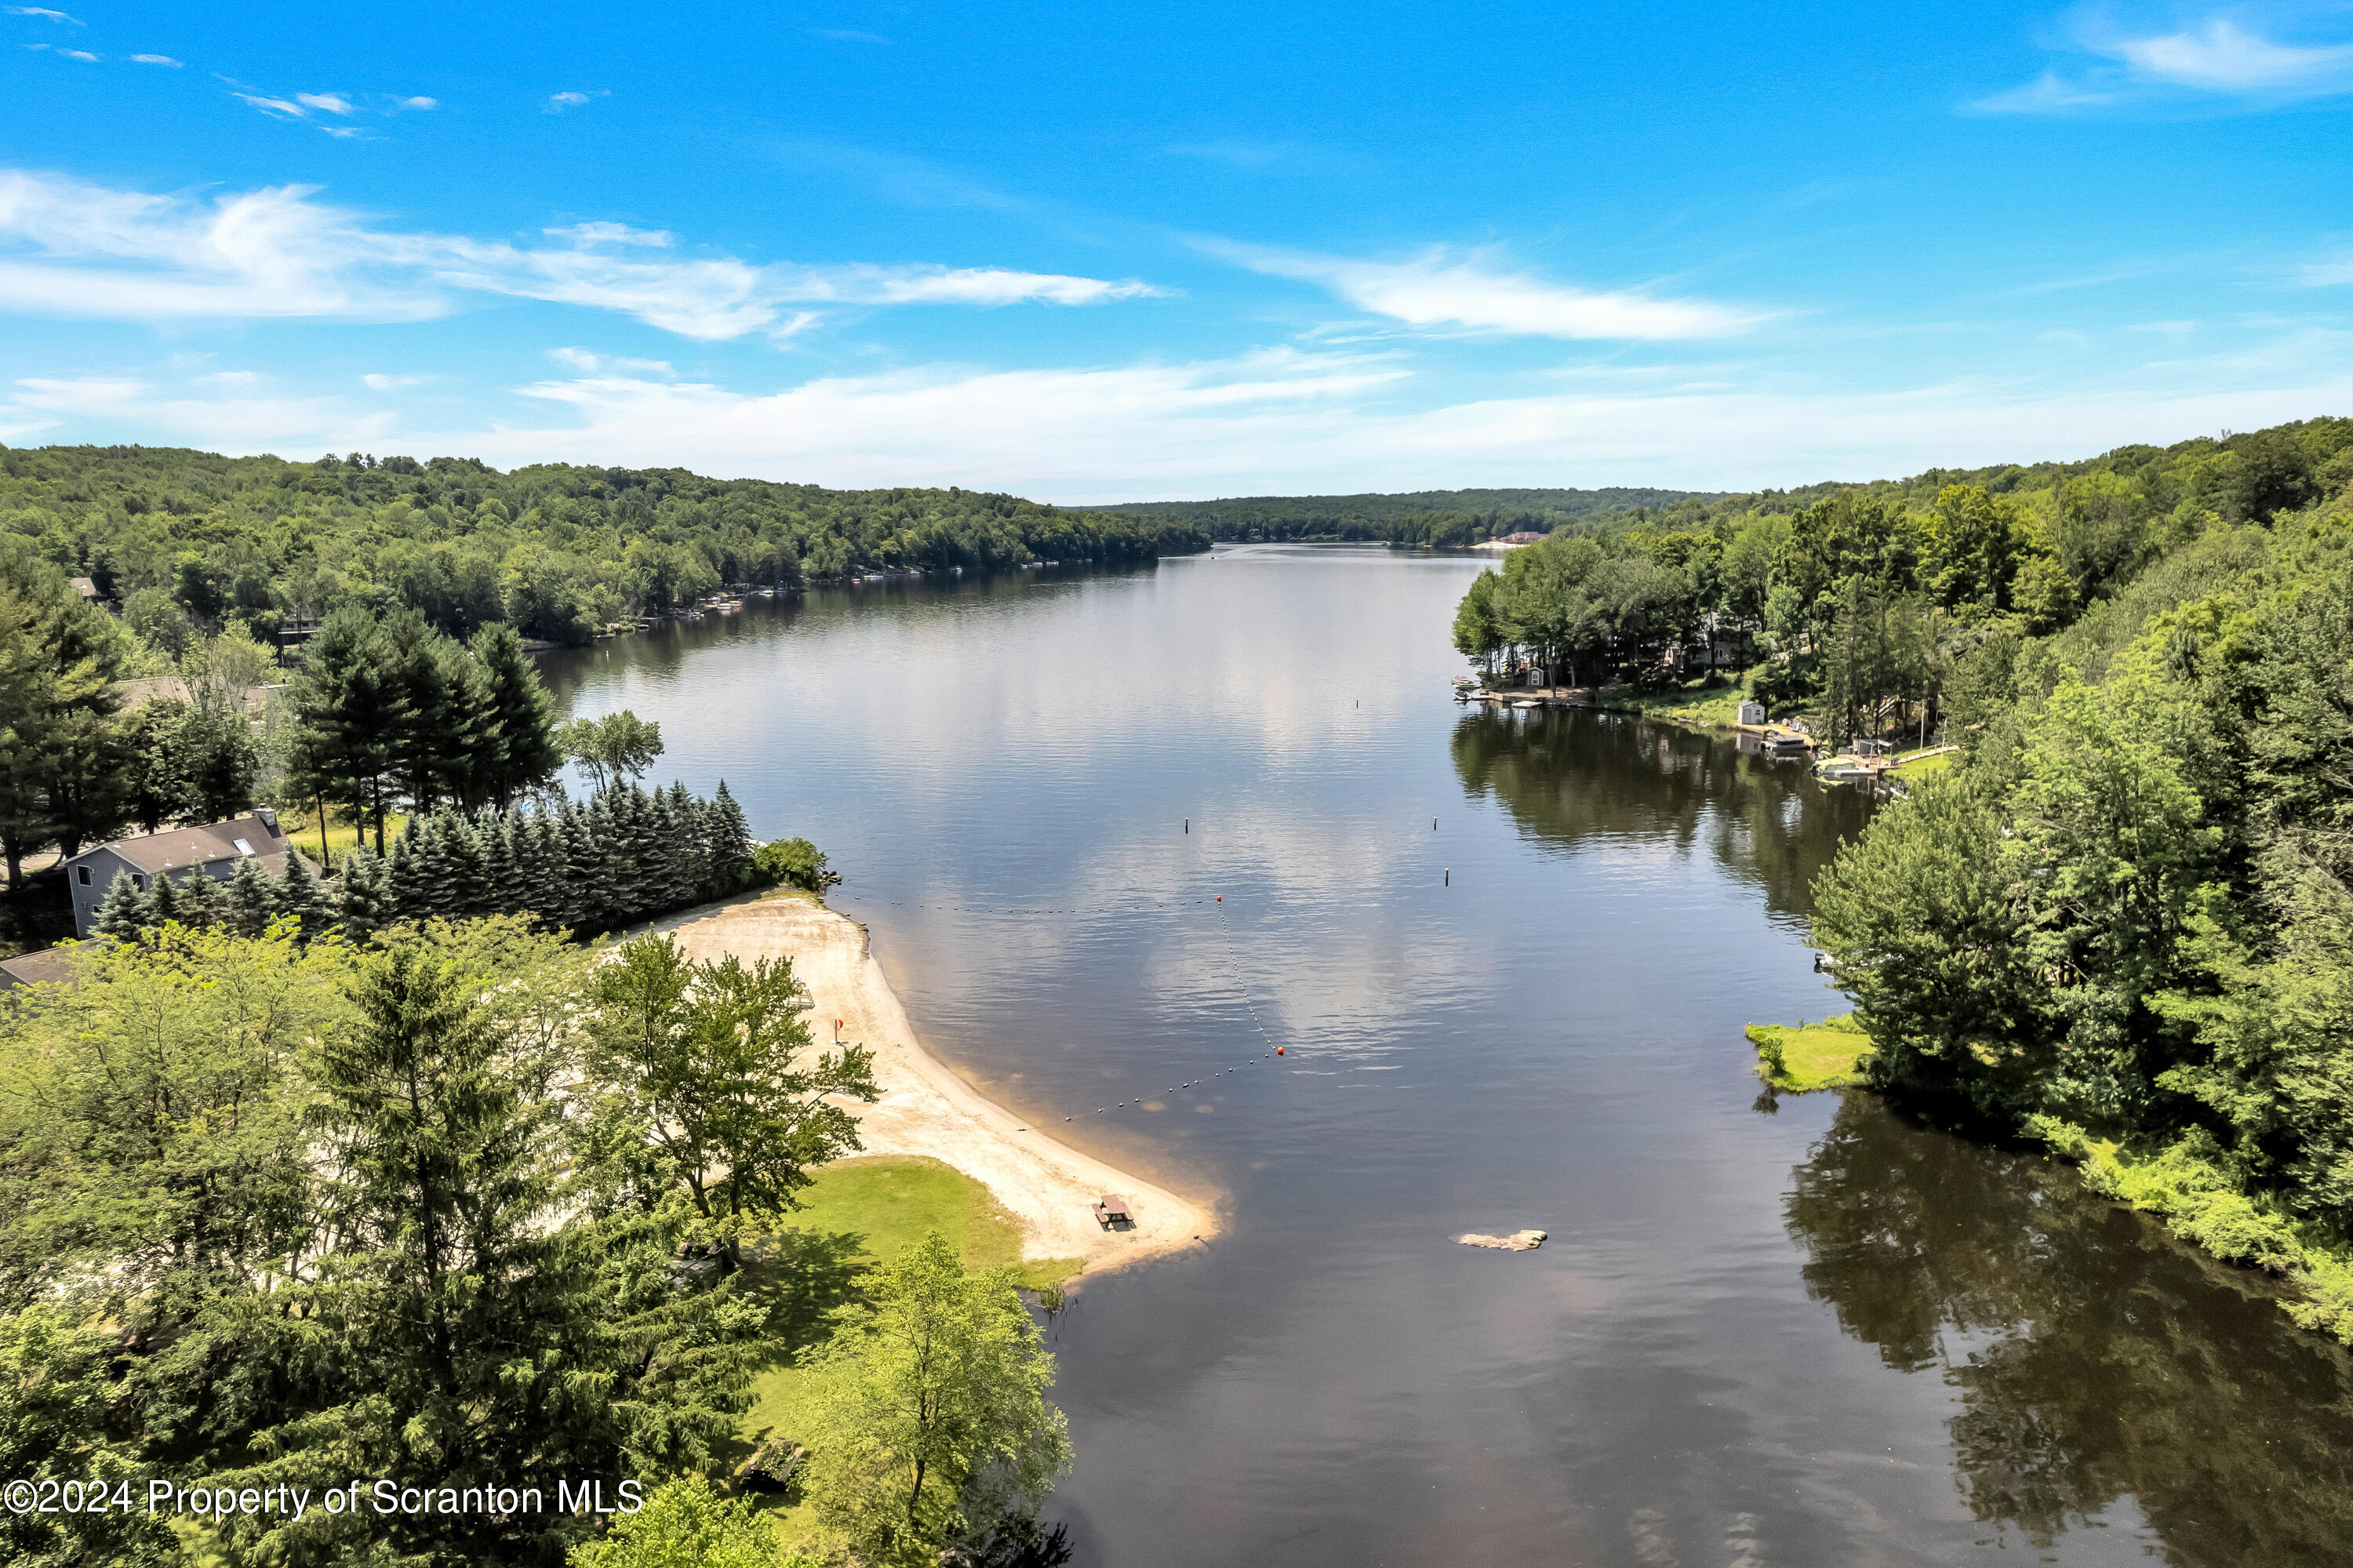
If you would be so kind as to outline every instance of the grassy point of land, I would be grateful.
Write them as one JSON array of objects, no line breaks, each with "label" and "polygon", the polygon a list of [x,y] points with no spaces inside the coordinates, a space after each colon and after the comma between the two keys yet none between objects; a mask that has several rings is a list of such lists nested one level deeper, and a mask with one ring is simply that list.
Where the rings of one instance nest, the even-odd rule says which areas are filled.
[{"label": "grassy point of land", "polygon": [[1782,1025],[1748,1025],[1745,1033],[1758,1051],[1760,1074],[1771,1088],[1780,1092],[1799,1093],[1861,1086],[1864,1080],[1859,1069],[1861,1059],[1873,1049],[1869,1039],[1850,1015],[1841,1015],[1815,1024]]},{"label": "grassy point of land", "polygon": [[[828,1311],[856,1298],[856,1277],[867,1267],[888,1261],[930,1229],[936,1229],[957,1248],[971,1269],[1014,1265],[1017,1284],[1057,1298],[1060,1282],[1082,1270],[1083,1259],[1023,1260],[1019,1224],[982,1183],[935,1159],[880,1154],[841,1160],[818,1170],[775,1255],[747,1268],[747,1287],[773,1306],[788,1355],[754,1380],[754,1402],[738,1425],[745,1454],[765,1436],[796,1438],[811,1393],[807,1377],[790,1363],[789,1356],[826,1337]],[[775,1499],[776,1516],[790,1539],[815,1528],[806,1504]]]}]

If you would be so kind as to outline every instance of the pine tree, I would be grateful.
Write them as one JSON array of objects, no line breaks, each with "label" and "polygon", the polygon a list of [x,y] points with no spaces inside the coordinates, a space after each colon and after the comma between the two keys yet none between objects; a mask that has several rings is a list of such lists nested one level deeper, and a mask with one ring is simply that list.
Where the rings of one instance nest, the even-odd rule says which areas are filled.
[{"label": "pine tree", "polygon": [[516,841],[516,821],[511,813],[500,810],[484,813],[475,820],[476,835],[481,849],[481,878],[484,890],[482,913],[538,913],[521,899],[521,867]]},{"label": "pine tree", "polygon": [[339,914],[343,924],[354,938],[363,938],[397,919],[397,901],[392,886],[388,862],[371,852],[364,842],[355,846],[344,860],[340,880]]},{"label": "pine tree", "polygon": [[442,850],[448,888],[446,912],[448,918],[470,918],[491,912],[493,890],[487,874],[488,858],[481,819],[450,810],[437,813],[435,827]]},{"label": "pine tree", "polygon": [[754,849],[744,813],[722,779],[707,810],[706,841],[715,896],[726,896],[750,885],[754,878]]},{"label": "pine tree", "polygon": [[153,895],[140,890],[130,873],[118,871],[94,918],[93,929],[118,941],[136,941],[143,931],[158,924]]},{"label": "pine tree", "polygon": [[583,902],[570,875],[563,812],[542,810],[528,818],[534,846],[533,882],[537,906],[551,923],[575,930],[586,925]]},{"label": "pine tree", "polygon": [[271,880],[264,874],[257,858],[248,856],[240,860],[227,885],[222,911],[223,922],[238,935],[249,938],[259,936],[269,925],[277,890]]},{"label": "pine tree", "polygon": [[575,811],[568,828],[568,850],[575,889],[583,901],[586,929],[607,930],[627,922],[626,888],[621,885],[613,848],[615,833],[611,790],[596,795],[586,806]]},{"label": "pine tree", "polygon": [[182,910],[180,917],[183,925],[202,927],[222,924],[227,916],[227,885],[198,868],[192,869],[175,885]]},{"label": "pine tree", "polygon": [[375,821],[377,853],[385,851],[385,813],[392,797],[393,741],[409,726],[405,694],[396,679],[376,622],[365,610],[353,608],[336,611],[304,647],[302,666],[290,693],[294,719],[289,760],[289,781],[296,795],[343,803],[357,822]]},{"label": "pine tree", "polygon": [[488,777],[488,794],[491,803],[507,808],[554,779],[564,760],[554,742],[555,705],[512,627],[495,623],[477,632],[470,648],[481,668],[487,690],[487,708],[497,732],[496,765]]},{"label": "pine tree", "polygon": [[684,852],[688,838],[688,824],[674,806],[670,791],[657,789],[645,799],[642,838],[646,869],[644,903],[640,912],[649,918],[696,902],[696,887],[688,869],[693,857]]},{"label": "pine tree", "polygon": [[273,913],[280,918],[292,917],[299,922],[298,939],[307,941],[318,936],[330,923],[328,903],[317,879],[301,853],[289,845],[274,892]]}]

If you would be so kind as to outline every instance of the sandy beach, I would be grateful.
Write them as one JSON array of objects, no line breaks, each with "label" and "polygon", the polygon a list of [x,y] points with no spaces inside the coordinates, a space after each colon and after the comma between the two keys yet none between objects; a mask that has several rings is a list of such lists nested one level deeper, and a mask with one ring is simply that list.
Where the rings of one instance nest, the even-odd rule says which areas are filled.
[{"label": "sandy beach", "polygon": [[[865,926],[820,906],[789,897],[733,905],[674,929],[681,948],[700,960],[788,957],[815,1001],[811,1025],[820,1043],[829,1040],[834,1019],[842,1020],[842,1039],[875,1048],[880,1099],[872,1104],[845,1102],[859,1118],[866,1153],[932,1156],[983,1182],[1022,1224],[1029,1258],[1082,1257],[1090,1275],[1177,1250],[1216,1234],[1212,1212],[1071,1147],[977,1093],[922,1046],[874,957]],[[1111,1232],[1096,1223],[1091,1206],[1109,1192],[1126,1197],[1135,1222],[1132,1228]]]}]

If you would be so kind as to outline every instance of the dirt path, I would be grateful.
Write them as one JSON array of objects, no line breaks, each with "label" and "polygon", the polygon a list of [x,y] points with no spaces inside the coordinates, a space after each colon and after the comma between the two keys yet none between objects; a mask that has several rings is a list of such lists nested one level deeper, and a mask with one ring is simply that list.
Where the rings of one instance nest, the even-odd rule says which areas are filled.
[{"label": "dirt path", "polygon": [[[930,1155],[982,1181],[1025,1226],[1025,1255],[1036,1258],[1081,1256],[1092,1274],[1187,1246],[1216,1233],[1213,1213],[1064,1144],[983,1097],[923,1048],[871,952],[866,927],[842,915],[800,899],[773,898],[731,906],[675,929],[681,948],[696,959],[789,957],[815,1002],[811,1027],[821,1042],[829,1039],[834,1019],[842,1020],[842,1038],[875,1047],[879,1101],[848,1106],[860,1118],[866,1152]],[[1094,1219],[1091,1206],[1107,1192],[1125,1196],[1135,1219],[1133,1229],[1107,1232]]]}]

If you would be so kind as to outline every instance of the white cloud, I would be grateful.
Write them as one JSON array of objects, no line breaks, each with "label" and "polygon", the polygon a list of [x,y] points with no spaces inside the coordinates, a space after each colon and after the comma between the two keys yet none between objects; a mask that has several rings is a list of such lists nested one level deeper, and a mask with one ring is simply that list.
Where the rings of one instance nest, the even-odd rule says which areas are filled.
[{"label": "white cloud", "polygon": [[371,373],[361,376],[363,384],[371,390],[380,392],[393,391],[427,383],[434,379],[432,376],[421,374],[399,375]]},{"label": "white cloud", "polygon": [[2092,66],[2073,80],[2052,69],[2024,86],[1977,101],[1968,107],[1983,112],[2050,113],[2077,111],[2171,95],[2234,99],[2253,106],[2353,91],[2353,42],[2287,43],[2252,29],[2232,12],[2216,11],[2199,23],[2165,32],[2130,32],[2109,21],[2102,12],[2087,10],[2078,15],[2073,42],[2077,49],[2107,63]]},{"label": "white cloud", "polygon": [[0,171],[0,309],[117,319],[185,317],[305,317],[381,321],[418,320],[446,313],[461,293],[486,293],[613,310],[687,337],[706,340],[787,335],[810,324],[809,305],[1094,303],[1155,293],[1149,285],[1068,275],[922,265],[755,266],[731,258],[678,258],[669,234],[598,222],[550,232],[558,243],[543,246],[379,229],[353,212],[314,201],[312,187],[285,186],[220,197],[212,202],[114,190],[57,176]]},{"label": "white cloud", "polygon": [[548,350],[548,357],[570,369],[587,375],[593,375],[608,368],[618,371],[636,371],[673,377],[678,374],[670,362],[622,356],[601,355],[574,345]]},{"label": "white cloud", "polygon": [[185,63],[166,55],[142,53],[128,57],[133,61],[139,63],[162,66],[173,69],[182,69]]},{"label": "white cloud", "polygon": [[306,119],[306,111],[300,104],[279,98],[237,91],[232,94],[250,106],[274,117],[293,120]]},{"label": "white cloud", "polygon": [[82,21],[60,11],[39,7],[18,5],[5,7],[10,15],[47,19],[54,22],[79,26],[87,26]]},{"label": "white cloud", "polygon": [[1314,282],[1360,310],[1398,320],[1418,329],[1589,339],[1681,339],[1725,335],[1741,332],[1765,319],[1764,314],[1706,302],[1664,299],[1639,291],[1596,291],[1547,281],[1525,272],[1499,270],[1479,250],[1459,256],[1439,247],[1403,263],[1375,262],[1205,240],[1203,249],[1257,271]]},{"label": "white cloud", "polygon": [[1975,101],[1969,107],[1984,113],[2050,113],[2114,103],[2124,96],[2113,89],[2064,79],[2054,70],[2047,69],[2031,84]]},{"label": "white cloud", "polygon": [[[552,93],[544,102],[543,112],[559,114],[567,109],[585,105],[592,101],[592,95],[576,90],[567,90]],[[608,92],[601,92],[594,96],[609,96]]]},{"label": "white cloud", "polygon": [[433,97],[420,95],[408,97],[398,101],[395,106],[397,110],[418,111],[431,111],[439,108],[438,101]]},{"label": "white cloud", "polygon": [[1282,350],[1187,365],[1016,371],[930,370],[817,380],[769,394],[607,374],[534,384],[521,390],[571,418],[402,437],[418,450],[473,451],[501,464],[547,461],[681,464],[700,471],[841,485],[959,484],[1078,502],[1188,495],[1409,489],[1463,484],[1662,483],[1726,489],[1913,472],[1928,466],[2083,456],[2130,441],[2175,440],[2220,428],[2252,429],[2347,404],[2353,392],[2339,344],[2254,368],[2271,379],[2232,385],[2220,365],[2170,367],[2161,383],[2059,393],[1957,382],[1889,390],[1666,387],[1651,393],[1608,387],[1413,409],[1396,407],[1407,373],[1386,359]]},{"label": "white cloud", "polygon": [[2353,68],[2353,45],[2303,47],[2281,44],[2242,30],[2229,18],[2217,16],[2201,32],[2184,31],[2158,37],[2116,40],[2112,47],[2116,56],[2148,77],[2200,90],[2231,93],[2261,93],[2315,90],[2338,91],[2353,85],[2348,68]]},{"label": "white cloud", "polygon": [[346,117],[353,112],[353,106],[348,99],[341,94],[328,93],[322,94],[297,93],[295,101],[309,108]]},{"label": "white cloud", "polygon": [[59,439],[172,440],[245,452],[331,446],[478,454],[503,466],[544,461],[685,466],[707,472],[844,485],[958,484],[1080,503],[1158,497],[1419,489],[1459,485],[1653,483],[1732,489],[1913,473],[1927,467],[2080,457],[2134,441],[2165,442],[2219,429],[2255,429],[2353,402],[2346,335],[2302,333],[2256,351],[2148,366],[2111,384],[2067,388],[1968,380],[1878,387],[1695,381],[1645,387],[1612,379],[1527,395],[1417,407],[1409,372],[1389,357],[1278,349],[1201,363],[1004,371],[939,366],[892,374],[823,377],[773,392],[679,380],[577,349],[553,355],[573,374],[516,389],[549,414],[422,429],[381,405],[359,412],[332,397],[188,397],[121,377],[21,381],[0,410],[0,428],[84,423]]},{"label": "white cloud", "polygon": [[15,382],[14,408],[0,407],[0,419],[26,414],[48,418],[53,427],[72,418],[97,420],[117,429],[132,421],[219,450],[249,452],[319,443],[348,448],[379,443],[395,429],[394,415],[383,411],[353,416],[330,398],[296,399],[175,397],[136,380],[111,378],[27,378]]},{"label": "white cloud", "polygon": [[2329,260],[2307,265],[2300,270],[2300,280],[2306,286],[2326,286],[2353,283],[2353,249],[2348,249]]}]

